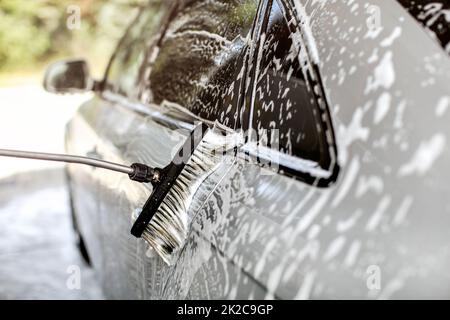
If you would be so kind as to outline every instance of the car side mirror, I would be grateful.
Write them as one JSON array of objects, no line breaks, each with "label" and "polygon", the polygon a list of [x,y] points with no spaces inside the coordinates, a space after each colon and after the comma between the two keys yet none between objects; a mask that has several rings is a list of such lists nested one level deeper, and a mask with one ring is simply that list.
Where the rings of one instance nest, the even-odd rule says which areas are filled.
[{"label": "car side mirror", "polygon": [[64,60],[53,63],[49,66],[46,71],[43,85],[45,90],[52,93],[80,93],[93,90],[96,82],[91,78],[88,65],[85,60]]}]

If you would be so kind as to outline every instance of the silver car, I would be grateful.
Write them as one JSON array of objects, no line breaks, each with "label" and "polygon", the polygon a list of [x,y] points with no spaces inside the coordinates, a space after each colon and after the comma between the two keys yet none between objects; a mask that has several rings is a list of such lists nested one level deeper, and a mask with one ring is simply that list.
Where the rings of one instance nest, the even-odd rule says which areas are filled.
[{"label": "silver car", "polygon": [[67,152],[123,163],[141,162],[154,166],[170,164],[173,153],[199,121],[243,132],[246,138],[235,159],[222,175],[212,175],[203,182],[192,203],[198,210],[191,224],[189,236],[174,264],[168,265],[143,241],[132,236],[129,230],[152,191],[151,185],[135,183],[120,175],[97,169],[69,165],[68,170],[75,223],[85,250],[109,298],[142,299],[338,299],[450,298],[450,204],[449,197],[450,85],[450,4],[444,0],[323,1],[289,0],[152,0],[140,11],[115,50],[103,81],[91,80],[84,61],[59,62],[47,72],[47,88],[57,92],[94,90],[94,98],[82,106],[67,128]]}]

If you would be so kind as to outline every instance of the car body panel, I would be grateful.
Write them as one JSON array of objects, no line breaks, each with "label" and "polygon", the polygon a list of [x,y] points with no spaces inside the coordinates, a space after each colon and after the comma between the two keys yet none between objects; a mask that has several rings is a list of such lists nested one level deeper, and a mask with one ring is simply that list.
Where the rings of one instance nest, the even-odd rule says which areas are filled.
[{"label": "car body panel", "polygon": [[[126,177],[104,171],[70,167],[72,187],[75,191],[75,204],[90,253],[108,296],[115,298],[161,299],[166,298],[278,298],[287,299],[326,298],[448,298],[450,294],[448,269],[450,262],[449,204],[445,201],[450,181],[448,139],[450,59],[438,43],[396,1],[291,1],[290,5],[302,21],[308,22],[318,55],[319,64],[336,136],[341,173],[335,185],[322,189],[260,166],[241,156],[222,180],[207,179],[193,204],[202,208],[194,219],[190,236],[176,263],[169,267],[142,241],[128,234],[134,218],[151,193],[151,187],[131,182]],[[107,92],[84,105],[70,125],[68,133],[68,151],[84,154],[94,147],[98,155],[105,159],[126,163],[139,161],[152,165],[165,165],[172,159],[172,153],[188,134],[188,128],[196,118],[189,114],[174,116],[174,110],[165,105],[149,105],[148,101],[132,102],[111,92]],[[366,22],[370,15],[367,10],[371,5],[379,7],[381,14],[381,28],[371,29]],[[212,188],[215,192],[205,201],[200,194]],[[381,278],[380,286],[370,282],[377,273]]]}]

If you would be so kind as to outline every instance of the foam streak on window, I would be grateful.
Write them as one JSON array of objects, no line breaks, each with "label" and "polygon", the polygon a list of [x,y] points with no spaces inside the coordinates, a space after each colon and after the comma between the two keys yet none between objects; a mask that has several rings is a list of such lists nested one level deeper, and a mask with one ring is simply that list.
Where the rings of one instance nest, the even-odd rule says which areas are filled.
[{"label": "foam streak on window", "polygon": [[217,120],[228,127],[235,128],[239,99],[241,99],[241,84],[245,73],[246,39],[252,27],[257,5],[257,0],[182,0],[177,10],[170,22],[152,63],[143,74],[144,78],[140,82],[145,84],[140,93],[141,100],[146,103],[164,104],[184,109],[204,119],[213,121]]}]

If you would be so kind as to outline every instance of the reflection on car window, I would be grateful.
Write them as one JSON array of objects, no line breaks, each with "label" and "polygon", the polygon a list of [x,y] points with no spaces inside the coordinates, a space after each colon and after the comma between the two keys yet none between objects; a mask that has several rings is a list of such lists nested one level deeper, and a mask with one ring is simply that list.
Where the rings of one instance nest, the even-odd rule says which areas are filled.
[{"label": "reflection on car window", "polygon": [[263,35],[260,46],[262,51],[259,62],[259,67],[255,75],[254,105],[248,111],[249,126],[256,132],[254,139],[262,143],[274,146],[286,155],[293,156],[319,164],[322,169],[329,169],[331,161],[328,141],[330,136],[329,125],[323,121],[324,111],[320,108],[317,94],[313,91],[318,89],[311,80],[310,74],[307,70],[306,61],[301,62],[299,50],[305,50],[298,41],[283,14],[278,2],[274,0],[267,25],[267,32]]},{"label": "reflection on car window", "polygon": [[144,61],[146,48],[154,41],[161,24],[163,16],[165,12],[164,8],[167,7],[162,0],[154,1],[142,9],[137,17],[132,24],[124,37],[118,47],[109,68],[106,81],[107,89],[119,94],[132,98],[137,98],[137,89],[139,70]]},{"label": "reflection on car window", "polygon": [[141,72],[144,78],[139,81],[142,85],[140,98],[144,103],[153,102],[159,104],[165,101],[178,105],[189,110],[202,118],[213,120],[218,120],[232,128],[236,115],[236,106],[239,96],[239,91],[246,45],[246,38],[251,29],[257,6],[257,0],[187,0],[181,1],[177,12],[173,17],[167,29],[160,46],[157,50],[157,56],[153,63],[146,66],[147,71]]}]

